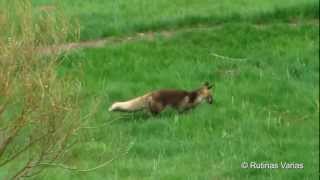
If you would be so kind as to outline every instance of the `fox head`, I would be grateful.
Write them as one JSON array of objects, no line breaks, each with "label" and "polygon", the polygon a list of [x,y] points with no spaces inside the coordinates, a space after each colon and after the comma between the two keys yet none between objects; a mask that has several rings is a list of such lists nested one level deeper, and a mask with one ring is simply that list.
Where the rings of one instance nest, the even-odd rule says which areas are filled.
[{"label": "fox head", "polygon": [[207,82],[205,82],[203,86],[200,88],[199,93],[198,91],[200,97],[203,99],[205,99],[207,103],[211,104],[213,103],[213,99],[212,94],[210,90],[211,89],[213,88],[213,85],[211,85]]}]

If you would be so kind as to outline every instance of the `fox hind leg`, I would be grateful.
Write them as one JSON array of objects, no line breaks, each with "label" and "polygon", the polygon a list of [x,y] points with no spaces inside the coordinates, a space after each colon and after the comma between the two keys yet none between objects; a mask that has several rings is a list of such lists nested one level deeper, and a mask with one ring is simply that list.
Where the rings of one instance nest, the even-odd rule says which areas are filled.
[{"label": "fox hind leg", "polygon": [[163,112],[164,107],[161,103],[152,101],[149,101],[148,105],[149,111],[150,111],[152,115],[156,115],[160,113],[162,110]]}]

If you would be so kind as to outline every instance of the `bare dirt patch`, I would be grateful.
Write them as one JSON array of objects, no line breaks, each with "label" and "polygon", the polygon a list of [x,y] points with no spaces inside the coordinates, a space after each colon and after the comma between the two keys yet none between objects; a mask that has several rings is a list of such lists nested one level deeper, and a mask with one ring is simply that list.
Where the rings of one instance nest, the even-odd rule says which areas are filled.
[{"label": "bare dirt patch", "polygon": [[[194,27],[189,27],[171,30],[165,30],[154,32],[150,31],[146,32],[142,32],[136,33],[132,35],[122,36],[117,36],[119,37],[113,36],[95,40],[84,41],[78,42],[74,42],[58,45],[42,48],[38,48],[41,54],[47,55],[72,51],[72,50],[84,48],[101,48],[105,46],[117,43],[126,43],[126,42],[142,40],[154,41],[157,36],[163,38],[170,38],[178,32],[184,32],[196,30],[201,30],[210,28],[214,28],[211,26],[198,25]],[[306,22],[302,22],[293,20],[287,24],[289,27],[296,28],[304,24],[310,25],[319,26],[319,19],[311,19]],[[253,24],[254,27],[258,29],[264,29],[271,24],[263,24]],[[222,25],[217,25],[213,27],[219,28]]]}]

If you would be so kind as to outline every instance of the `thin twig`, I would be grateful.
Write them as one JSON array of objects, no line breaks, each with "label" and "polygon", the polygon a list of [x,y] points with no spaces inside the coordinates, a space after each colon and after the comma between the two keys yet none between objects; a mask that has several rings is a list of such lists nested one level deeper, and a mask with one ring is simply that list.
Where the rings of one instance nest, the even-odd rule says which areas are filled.
[{"label": "thin twig", "polygon": [[5,111],[7,106],[9,103],[9,98],[6,98],[3,104],[1,105],[0,106],[0,115]]},{"label": "thin twig", "polygon": [[0,158],[6,150],[8,146],[16,137],[19,132],[23,127],[25,124],[26,119],[25,116],[26,111],[27,110],[23,109],[20,116],[17,119],[15,123],[17,123],[14,126],[11,131],[12,131],[10,135],[6,138],[2,144],[0,144]]},{"label": "thin twig", "polygon": [[103,124],[99,126],[80,126],[79,129],[96,129],[106,127],[106,126],[111,124],[116,121],[120,119],[121,118],[116,118],[118,119],[114,119],[109,122]]},{"label": "thin twig", "polygon": [[104,167],[120,157],[125,155],[128,154],[132,146],[130,147],[122,154],[121,155],[111,159],[110,160],[96,166],[91,168],[84,169],[80,169],[76,167],[72,167],[64,164],[58,163],[39,163],[38,165],[48,166],[52,166],[59,167],[60,168],[69,170],[79,172],[87,172],[96,170],[100,168]]},{"label": "thin twig", "polygon": [[103,125],[99,126],[83,126],[79,128],[81,129],[96,129],[106,127],[106,126],[111,124],[113,122],[108,122],[110,123],[104,123]]},{"label": "thin twig", "polygon": [[211,55],[217,57],[221,59],[235,61],[245,61],[248,59],[244,58],[233,58],[225,56],[220,55],[212,52],[211,54],[210,52]]},{"label": "thin twig", "polygon": [[35,140],[34,140],[26,145],[26,146],[19,151],[17,152],[9,158],[4,161],[0,163],[0,167],[3,166],[9,162],[13,160],[19,156],[21,154],[27,150],[37,142],[44,138],[46,136],[43,136],[39,138]]},{"label": "thin twig", "polygon": [[73,167],[65,165],[66,164],[52,163],[40,163],[39,165],[51,166],[55,166],[60,168],[74,171],[81,172],[85,172],[92,171],[98,169],[107,165],[116,159],[114,159],[114,158],[101,164],[95,167],[86,169],[78,169],[77,167]]},{"label": "thin twig", "polygon": [[32,157],[31,159],[29,159],[27,163],[23,166],[23,168],[18,171],[11,179],[19,179],[20,176],[24,174],[27,169],[31,167],[30,166],[33,161]]},{"label": "thin twig", "polygon": [[43,158],[44,154],[44,152],[41,152],[37,160],[36,159],[35,161],[36,157],[30,158],[27,163],[23,166],[23,168],[18,171],[11,179],[21,179],[21,177],[23,177],[32,171],[32,168],[36,166],[36,164],[39,164]]}]

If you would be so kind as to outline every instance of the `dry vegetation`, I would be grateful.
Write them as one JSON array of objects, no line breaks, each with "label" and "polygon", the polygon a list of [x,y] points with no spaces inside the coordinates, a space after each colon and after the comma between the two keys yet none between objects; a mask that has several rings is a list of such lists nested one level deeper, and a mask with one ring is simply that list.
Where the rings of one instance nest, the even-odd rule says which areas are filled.
[{"label": "dry vegetation", "polygon": [[77,142],[76,134],[85,121],[81,116],[79,95],[81,88],[81,83],[73,78],[72,80],[66,76],[62,78],[57,76],[56,71],[60,61],[58,56],[42,56],[37,49],[50,45],[59,44],[64,42],[68,39],[74,39],[78,33],[70,33],[72,29],[78,29],[68,23],[71,22],[59,12],[53,11],[47,11],[40,9],[36,11],[32,9],[30,0],[14,0],[12,1],[1,1],[0,10],[0,125],[0,169],[5,167],[8,171],[6,177],[16,179],[36,175],[49,165],[61,162],[66,152],[73,144]]}]

